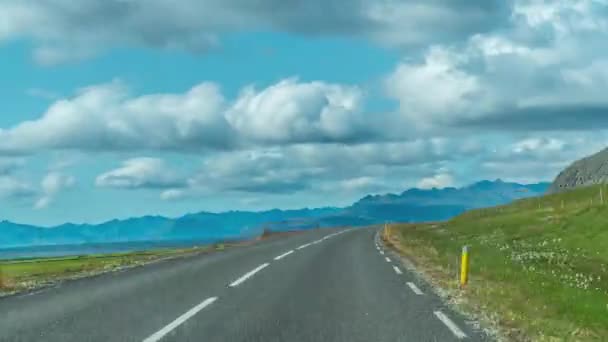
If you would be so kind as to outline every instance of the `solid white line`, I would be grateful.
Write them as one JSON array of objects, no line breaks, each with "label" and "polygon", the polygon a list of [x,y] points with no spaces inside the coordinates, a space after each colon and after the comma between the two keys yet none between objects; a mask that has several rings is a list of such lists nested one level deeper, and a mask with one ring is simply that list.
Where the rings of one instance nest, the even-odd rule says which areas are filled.
[{"label": "solid white line", "polygon": [[424,294],[417,286],[417,285],[411,282],[407,282],[407,284],[415,294],[419,295],[423,295]]},{"label": "solid white line", "polygon": [[274,260],[278,261],[279,260],[280,260],[285,257],[295,252],[292,250],[291,250],[287,252],[274,258]]},{"label": "solid white line", "polygon": [[395,272],[396,273],[400,275],[401,273],[402,275],[402,271],[396,266],[393,266],[393,268]]},{"label": "solid white line", "polygon": [[390,264],[391,260],[387,257],[385,258],[386,262],[389,262]]},{"label": "solid white line", "polygon": [[205,308],[210,305],[218,299],[217,297],[213,297],[207,299],[184,314],[157,332],[142,341],[145,342],[156,342],[160,340],[170,332],[185,322],[192,317]]},{"label": "solid white line", "polygon": [[239,285],[254,275],[258,272],[270,265],[266,263],[259,266],[253,270],[244,275],[229,285],[231,287],[235,287]]},{"label": "solid white line", "polygon": [[302,245],[297,248],[297,250],[300,250],[308,247],[312,244],[311,243],[307,243],[307,244]]},{"label": "solid white line", "polygon": [[450,330],[458,339],[462,339],[467,338],[467,336],[453,321],[440,311],[435,311],[434,313],[436,317],[446,325]]}]

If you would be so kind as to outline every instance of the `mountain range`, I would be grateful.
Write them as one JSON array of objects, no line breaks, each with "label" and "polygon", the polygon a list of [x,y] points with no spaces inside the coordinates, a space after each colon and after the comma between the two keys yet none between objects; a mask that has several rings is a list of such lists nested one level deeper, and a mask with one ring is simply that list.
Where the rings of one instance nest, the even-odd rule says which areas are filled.
[{"label": "mountain range", "polygon": [[369,195],[345,208],[324,208],[292,210],[282,210],[276,209],[258,212],[234,211],[219,213],[202,212],[177,218],[170,218],[158,216],[147,216],[122,220],[114,220],[99,224],[66,224],[49,228],[45,228],[14,223],[7,221],[0,222],[0,248],[31,246],[121,242],[158,241],[187,241],[210,242],[256,238],[266,231],[283,231],[309,229],[334,226],[360,226],[390,221],[409,222],[436,221],[448,219],[470,209],[505,204],[517,199],[540,195],[546,192],[550,183],[524,184],[513,183],[496,180],[479,182],[466,187],[423,190],[414,188],[398,194]]}]

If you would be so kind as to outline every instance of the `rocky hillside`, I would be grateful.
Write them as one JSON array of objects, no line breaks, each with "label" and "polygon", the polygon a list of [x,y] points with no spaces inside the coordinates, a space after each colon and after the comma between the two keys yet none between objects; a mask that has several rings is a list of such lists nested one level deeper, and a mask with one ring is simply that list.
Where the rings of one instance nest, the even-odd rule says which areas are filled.
[{"label": "rocky hillside", "polygon": [[579,187],[608,182],[608,148],[593,155],[584,158],[573,163],[559,174],[549,189],[549,193],[554,193],[573,189]]}]

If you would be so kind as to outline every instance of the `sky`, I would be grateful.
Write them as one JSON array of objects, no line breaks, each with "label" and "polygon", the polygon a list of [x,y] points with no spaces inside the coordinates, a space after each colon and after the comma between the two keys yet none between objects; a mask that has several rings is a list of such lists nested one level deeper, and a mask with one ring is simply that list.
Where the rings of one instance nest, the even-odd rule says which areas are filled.
[{"label": "sky", "polygon": [[189,212],[337,206],[347,205],[369,193],[400,192],[411,187],[423,188],[461,186],[487,178],[526,183],[552,180],[560,170],[576,159],[603,149],[608,141],[608,0],[305,0],[0,0],[0,220],[49,226],[69,222],[95,222],[145,215],[179,216]]}]

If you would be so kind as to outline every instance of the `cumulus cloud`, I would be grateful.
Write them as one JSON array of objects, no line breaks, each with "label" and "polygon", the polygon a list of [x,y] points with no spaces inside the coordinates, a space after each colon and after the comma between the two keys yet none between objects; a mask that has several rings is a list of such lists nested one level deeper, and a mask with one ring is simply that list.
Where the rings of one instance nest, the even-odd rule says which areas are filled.
[{"label": "cumulus cloud", "polygon": [[273,30],[308,35],[357,36],[394,46],[410,46],[463,38],[474,32],[486,31],[504,17],[508,7],[503,1],[429,0],[424,2],[411,0],[354,0],[346,2],[342,0],[320,0],[304,1],[260,0],[253,4],[247,0],[109,0],[105,1],[83,0],[76,2],[69,0],[5,0],[0,3],[0,40],[28,37],[34,41],[34,59],[40,63],[49,65],[91,57],[105,48],[122,45],[131,45],[165,49],[177,49],[200,53],[218,47],[218,34],[243,30]]},{"label": "cumulus cloud", "polygon": [[296,79],[287,79],[258,92],[252,87],[246,88],[227,112],[226,116],[232,127],[246,138],[263,142],[283,143],[288,142],[305,142],[344,141],[365,139],[366,127],[361,104],[363,95],[358,88],[318,82],[298,83]]},{"label": "cumulus cloud", "polygon": [[378,192],[384,189],[399,190],[405,184],[404,173],[414,179],[432,171],[436,163],[472,153],[471,148],[463,141],[465,147],[437,138],[431,139],[396,143],[390,142],[349,145],[339,144],[304,144],[270,147],[258,147],[236,151],[217,152],[204,156],[201,166],[187,174],[178,174],[168,162],[157,158],[136,158],[125,161],[121,167],[98,176],[96,182],[98,186],[132,190],[145,189],[159,190],[161,199],[169,201],[186,199],[218,193],[280,195],[302,193],[313,191],[337,191],[360,194],[369,191]]},{"label": "cumulus cloud", "polygon": [[[162,189],[166,189],[184,186],[186,181],[185,179],[177,175],[163,160],[156,158],[136,158],[125,161],[121,167],[107,172],[100,175],[96,178],[96,185],[100,187],[135,189],[147,188]],[[176,193],[167,193],[167,197],[174,197]]]},{"label": "cumulus cloud", "polygon": [[119,81],[83,88],[74,97],[55,101],[40,118],[22,123],[4,130],[0,129],[0,153],[27,153],[43,149],[71,149],[91,151],[150,150],[169,150],[185,152],[199,152],[206,149],[227,150],[243,146],[261,144],[290,144],[306,142],[346,142],[370,139],[381,134],[380,127],[363,122],[370,119],[363,116],[363,93],[357,87],[316,81],[310,82],[300,82],[295,79],[287,79],[258,91],[252,87],[246,87],[233,102],[225,100],[216,83],[205,82],[197,85],[184,93],[133,96],[126,85]]},{"label": "cumulus cloud", "polygon": [[81,90],[74,98],[55,101],[40,119],[23,122],[12,128],[0,131],[0,151],[24,151],[42,149],[116,150],[137,148],[142,149],[185,149],[203,146],[217,147],[226,146],[227,142],[226,125],[221,114],[223,99],[216,85],[208,83],[199,84],[183,94],[154,94],[137,97],[129,97],[128,89],[119,80],[111,83],[89,87]]},{"label": "cumulus cloud", "polygon": [[375,143],[351,145],[335,144],[303,144],[290,146],[252,149],[214,154],[207,157],[197,172],[189,177],[185,187],[169,189],[162,193],[161,197],[166,200],[179,199],[205,194],[233,192],[243,194],[292,194],[313,191],[337,191],[360,194],[367,191],[376,192],[383,190],[399,190],[407,184],[407,179],[411,180],[410,185],[424,174],[432,173],[438,163],[467,155],[473,151],[441,139],[432,139],[397,143]]},{"label": "cumulus cloud", "polygon": [[399,102],[401,113],[419,127],[482,129],[486,128],[515,131],[542,131],[608,129],[608,99],[602,92],[608,85],[608,52],[601,48],[608,37],[608,6],[606,2],[593,0],[563,1],[514,0],[508,24],[489,32],[474,34],[466,41],[430,47],[422,60],[408,60],[401,62],[386,79],[387,94]]},{"label": "cumulus cloud", "polygon": [[42,195],[36,202],[34,206],[37,209],[43,209],[48,207],[59,193],[64,190],[68,189],[74,186],[76,182],[75,178],[73,176],[67,175],[57,172],[50,172],[42,179],[41,184],[41,189]]},{"label": "cumulus cloud", "polygon": [[474,102],[474,98],[481,90],[480,82],[475,75],[468,74],[458,68],[458,56],[443,48],[433,46],[420,64],[406,62],[399,64],[392,74],[386,80],[386,87],[388,95],[398,100],[402,113],[412,122],[422,125],[430,122],[434,124],[449,122],[454,113],[469,113],[472,106],[480,104]]}]

